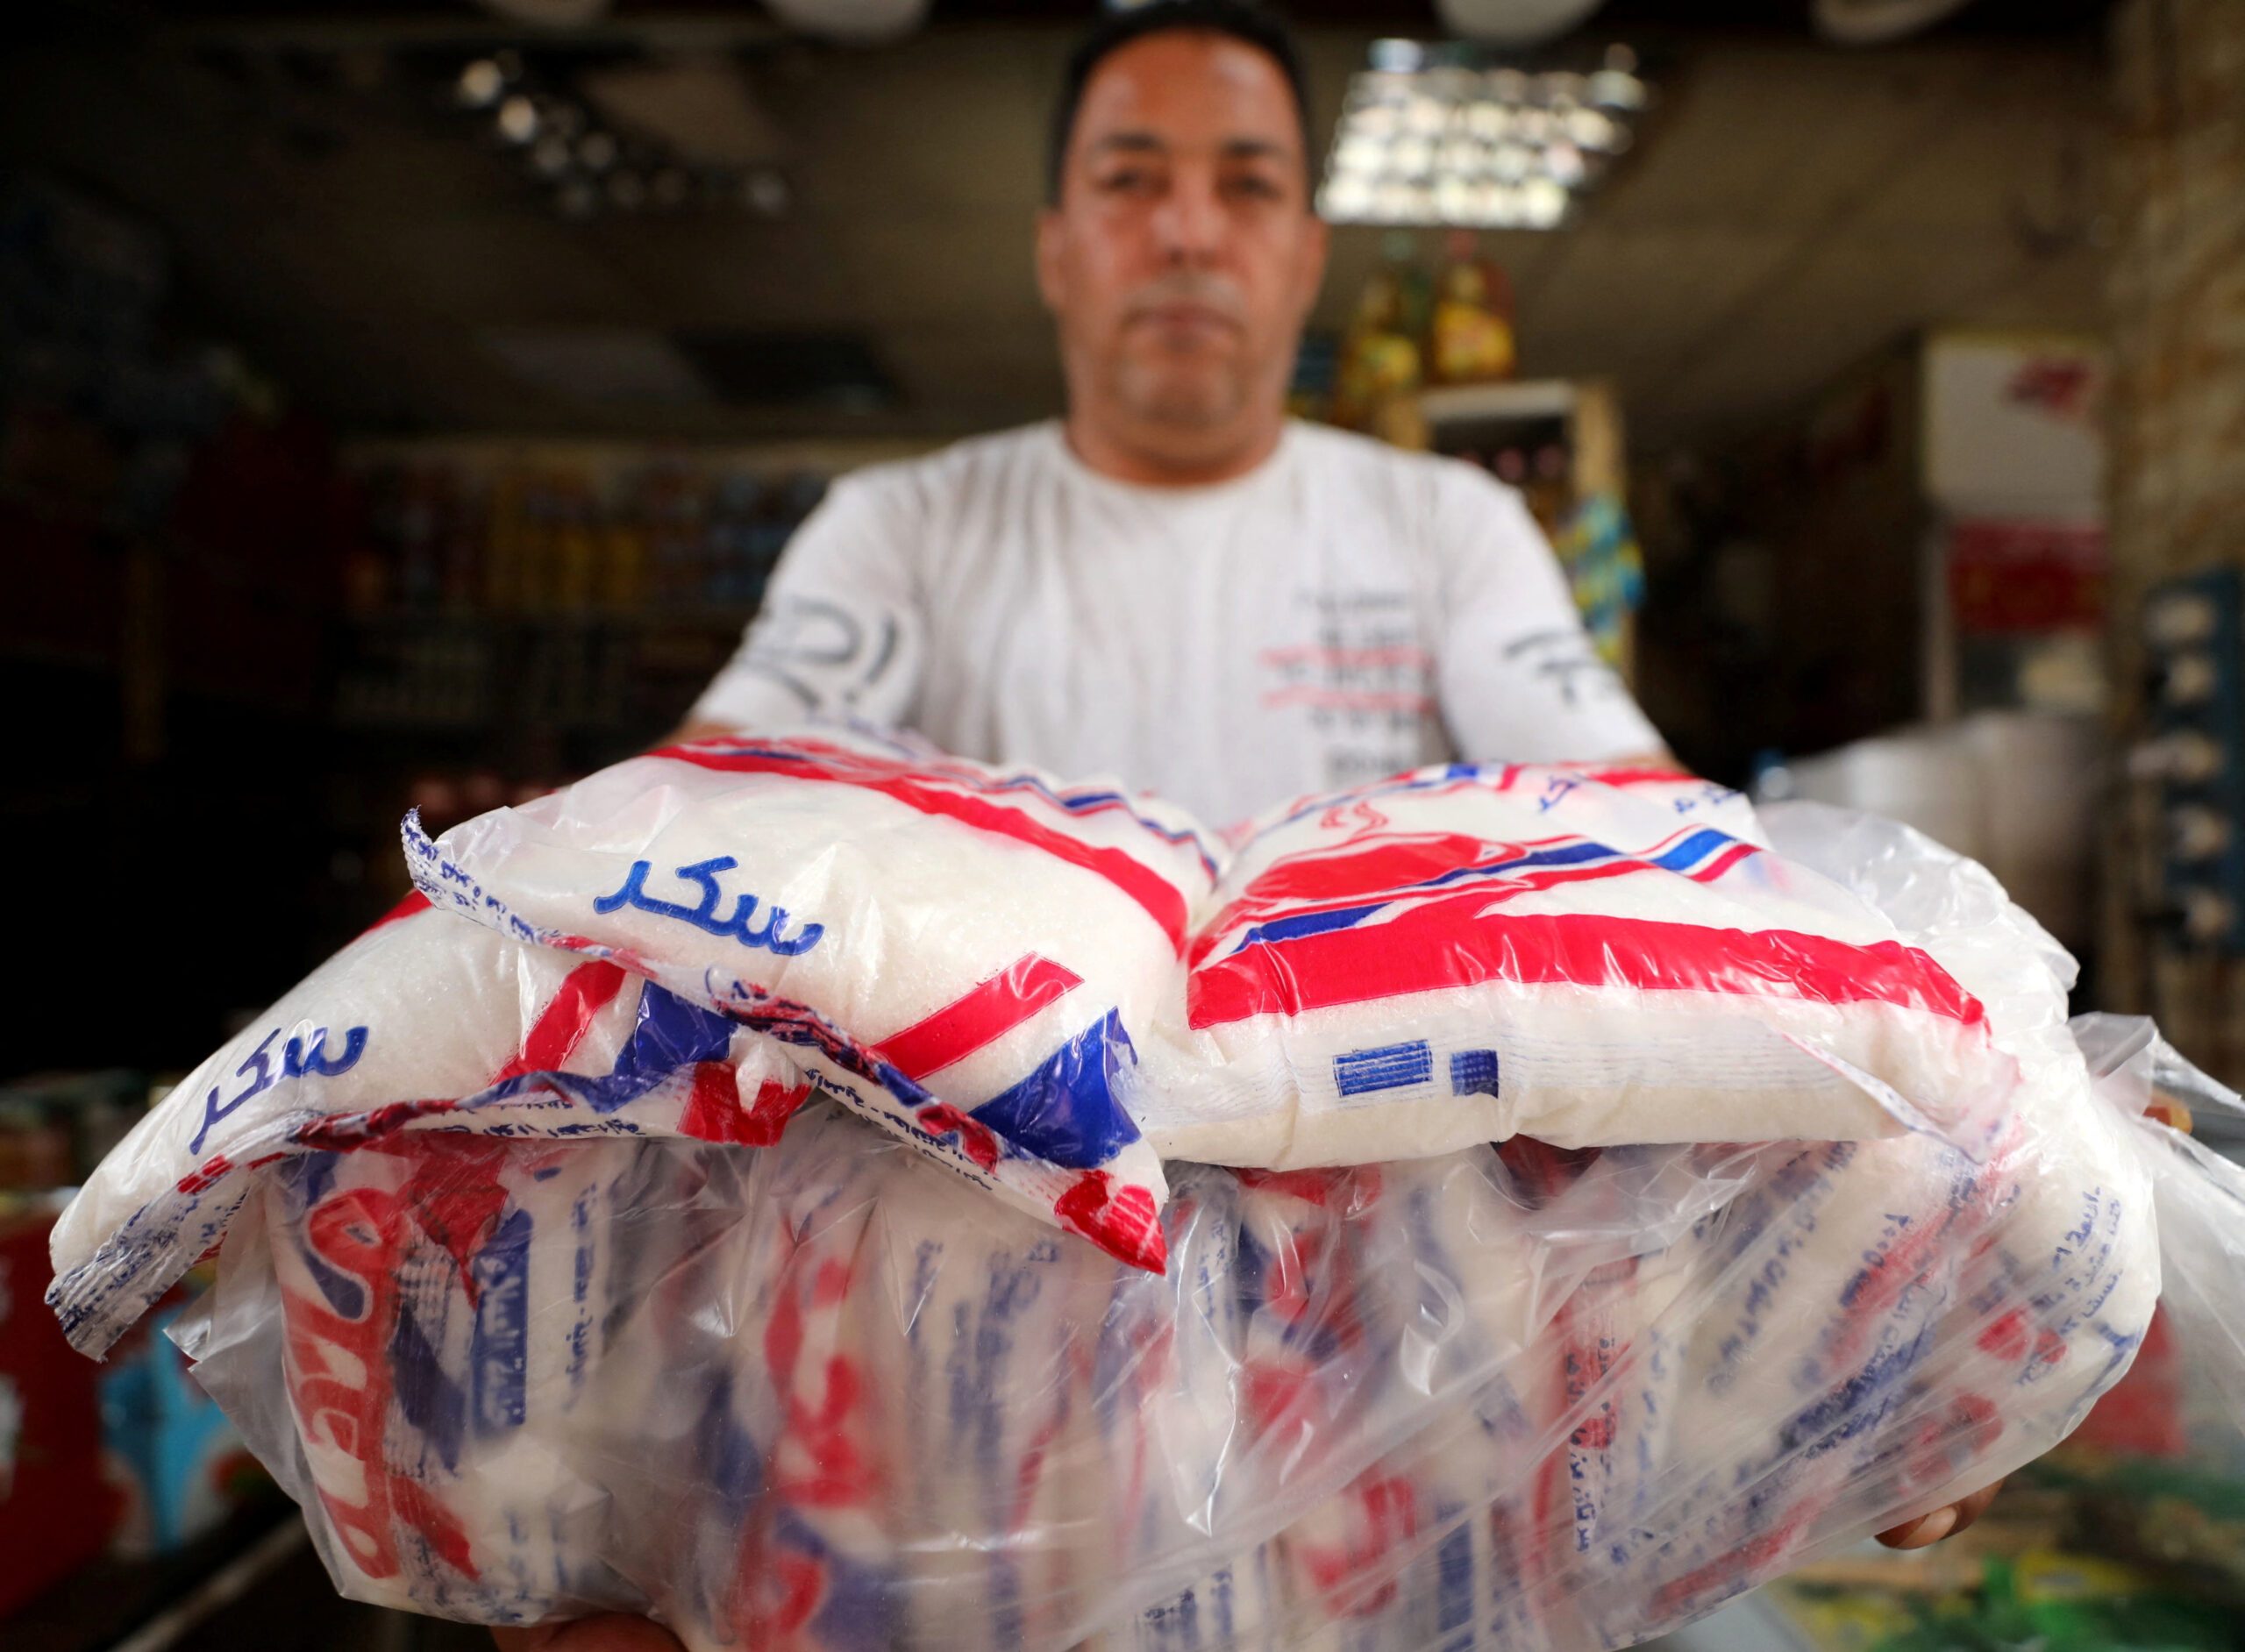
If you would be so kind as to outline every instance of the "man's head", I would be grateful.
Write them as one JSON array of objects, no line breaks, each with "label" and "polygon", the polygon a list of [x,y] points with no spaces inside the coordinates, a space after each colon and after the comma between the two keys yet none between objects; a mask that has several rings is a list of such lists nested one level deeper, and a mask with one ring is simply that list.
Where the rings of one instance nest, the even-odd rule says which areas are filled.
[{"label": "man's head", "polygon": [[1039,286],[1056,318],[1069,391],[1071,432],[1095,461],[1119,461],[1124,469],[1190,480],[1251,464],[1275,438],[1300,333],[1323,273],[1326,232],[1311,209],[1308,121],[1300,65],[1290,40],[1272,20],[1236,0],[1158,0],[1108,19],[1076,50],[1055,115],[1049,203],[1038,222]]}]

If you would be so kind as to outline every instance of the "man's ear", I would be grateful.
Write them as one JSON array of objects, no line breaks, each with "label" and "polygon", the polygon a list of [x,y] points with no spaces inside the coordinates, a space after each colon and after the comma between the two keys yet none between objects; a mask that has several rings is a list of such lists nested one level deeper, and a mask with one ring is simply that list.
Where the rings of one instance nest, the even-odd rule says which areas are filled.
[{"label": "man's ear", "polygon": [[1035,259],[1038,288],[1046,310],[1056,315],[1060,313],[1065,292],[1065,278],[1061,252],[1065,230],[1058,208],[1048,205],[1038,211],[1035,237]]}]

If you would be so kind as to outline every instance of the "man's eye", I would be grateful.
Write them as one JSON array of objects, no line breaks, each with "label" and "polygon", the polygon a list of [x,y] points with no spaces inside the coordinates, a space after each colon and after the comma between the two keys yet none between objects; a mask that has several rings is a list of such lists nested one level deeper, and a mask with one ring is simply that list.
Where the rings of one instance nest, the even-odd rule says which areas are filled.
[{"label": "man's eye", "polygon": [[1115,193],[1126,193],[1140,191],[1151,188],[1153,181],[1151,173],[1143,169],[1127,168],[1103,174],[1098,182],[1101,190]]},{"label": "man's eye", "polygon": [[1272,179],[1255,174],[1244,174],[1230,180],[1229,188],[1233,193],[1258,200],[1277,200],[1284,194],[1281,189]]}]

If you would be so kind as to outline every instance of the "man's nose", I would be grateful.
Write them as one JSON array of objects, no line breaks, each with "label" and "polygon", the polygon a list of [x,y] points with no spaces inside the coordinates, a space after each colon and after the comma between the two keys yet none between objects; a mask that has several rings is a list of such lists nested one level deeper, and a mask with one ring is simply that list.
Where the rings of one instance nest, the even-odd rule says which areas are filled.
[{"label": "man's nose", "polygon": [[1215,179],[1194,168],[1180,168],[1155,217],[1155,229],[1165,261],[1195,267],[1213,262],[1221,248],[1225,225]]}]

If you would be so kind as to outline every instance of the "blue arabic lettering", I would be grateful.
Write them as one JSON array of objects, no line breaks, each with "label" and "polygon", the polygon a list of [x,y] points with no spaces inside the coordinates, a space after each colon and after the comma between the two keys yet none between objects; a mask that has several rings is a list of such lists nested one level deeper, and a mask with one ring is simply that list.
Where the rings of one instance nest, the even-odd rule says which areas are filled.
[{"label": "blue arabic lettering", "polygon": [[283,1049],[282,1072],[275,1075],[266,1050],[280,1035],[280,1028],[268,1031],[237,1069],[235,1076],[249,1078],[251,1082],[238,1094],[222,1103],[216,1086],[207,1094],[203,1121],[189,1145],[190,1153],[199,1154],[211,1129],[282,1078],[296,1079],[310,1076],[335,1077],[354,1066],[365,1051],[369,1030],[363,1025],[346,1029],[344,1053],[331,1060],[325,1050],[326,1027],[315,1028],[309,1054],[305,1053],[300,1038],[291,1036]]},{"label": "blue arabic lettering", "polygon": [[644,887],[652,863],[635,859],[621,889],[594,900],[593,911],[604,915],[628,905],[650,914],[686,922],[716,936],[736,939],[745,946],[763,948],[779,955],[792,957],[809,951],[823,938],[823,926],[815,922],[802,923],[792,938],[780,934],[789,917],[784,908],[769,905],[760,928],[752,923],[759,901],[752,893],[738,895],[731,918],[720,918],[716,912],[723,898],[717,874],[737,868],[738,862],[728,855],[677,867],[674,876],[701,887],[702,900],[691,907],[647,895]]},{"label": "blue arabic lettering", "polygon": [[364,1052],[368,1035],[367,1029],[362,1026],[346,1029],[344,1050],[340,1057],[330,1061],[325,1050],[326,1027],[315,1028],[309,1055],[299,1038],[292,1036],[284,1048],[283,1076],[298,1079],[311,1074],[325,1077],[337,1076],[355,1065]]},{"label": "blue arabic lettering", "polygon": [[1579,788],[1582,782],[1579,777],[1565,774],[1555,773],[1547,776],[1544,782],[1543,794],[1538,799],[1536,805],[1538,812],[1548,812],[1565,799],[1572,791]]},{"label": "blue arabic lettering", "polygon": [[278,1035],[278,1029],[267,1033],[236,1071],[236,1076],[249,1076],[254,1068],[254,1078],[247,1087],[221,1106],[217,1086],[207,1094],[203,1121],[189,1144],[190,1153],[199,1153],[210,1129],[250,1100],[269,1087],[275,1080],[264,1051]]}]

